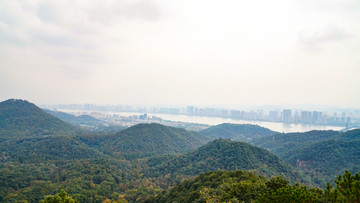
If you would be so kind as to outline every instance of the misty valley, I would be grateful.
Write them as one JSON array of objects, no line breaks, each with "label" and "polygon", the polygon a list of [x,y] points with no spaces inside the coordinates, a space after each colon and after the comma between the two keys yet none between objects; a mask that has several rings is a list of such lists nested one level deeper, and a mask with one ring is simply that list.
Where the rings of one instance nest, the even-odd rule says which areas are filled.
[{"label": "misty valley", "polygon": [[81,127],[85,124],[104,122],[90,116],[78,116],[42,109],[25,100],[10,99],[0,103],[0,202],[163,202],[360,202],[360,129],[345,131],[322,130],[294,133],[281,133],[257,125],[228,123],[212,126],[201,125],[195,132],[187,128],[178,128],[156,123],[141,123],[129,127],[101,125],[97,130]]}]

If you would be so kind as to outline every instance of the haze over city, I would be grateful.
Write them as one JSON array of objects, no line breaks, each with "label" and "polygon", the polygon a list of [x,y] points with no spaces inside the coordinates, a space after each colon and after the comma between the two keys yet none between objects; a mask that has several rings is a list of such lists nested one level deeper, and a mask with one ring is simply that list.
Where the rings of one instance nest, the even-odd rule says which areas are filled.
[{"label": "haze over city", "polygon": [[332,0],[306,1],[284,0],[268,1],[264,0],[248,1],[148,1],[144,0],[114,1],[43,1],[39,0],[29,1],[0,1],[0,100],[15,98],[26,99],[38,104],[60,104],[83,103],[136,105],[206,105],[210,106],[233,105],[237,106],[249,105],[284,104],[299,105],[304,104],[321,106],[326,105],[348,108],[360,108],[360,59],[360,3],[356,0]]}]

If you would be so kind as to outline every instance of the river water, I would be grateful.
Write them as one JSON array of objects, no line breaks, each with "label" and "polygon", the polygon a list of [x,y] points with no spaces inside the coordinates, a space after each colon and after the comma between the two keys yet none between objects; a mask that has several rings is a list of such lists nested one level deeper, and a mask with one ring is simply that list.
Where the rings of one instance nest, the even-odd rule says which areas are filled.
[{"label": "river water", "polygon": [[[180,115],[158,114],[153,114],[149,113],[148,116],[155,116],[160,117],[165,120],[176,121],[205,124],[212,125],[216,125],[224,123],[245,124],[251,124],[258,125],[263,127],[268,128],[274,131],[287,133],[290,132],[304,132],[312,130],[340,130],[345,127],[333,126],[318,125],[300,124],[284,123],[278,122],[256,121],[245,120],[241,120],[226,118],[214,117],[196,116]],[[131,113],[130,114],[126,113],[127,114],[119,114],[122,115],[136,115]]]},{"label": "river water", "polygon": [[[224,123],[245,124],[251,124],[258,125],[263,127],[268,128],[274,131],[287,133],[290,132],[304,132],[312,130],[340,130],[346,127],[321,125],[301,124],[285,123],[279,122],[257,121],[245,120],[241,120],[226,118],[214,117],[198,116],[180,115],[160,114],[152,113],[148,113],[147,116],[154,116],[159,117],[165,120],[174,121],[179,121],[183,122],[204,124],[211,125],[216,125]],[[115,114],[123,116],[141,115],[144,113],[132,112],[103,112],[101,113]],[[71,113],[80,112],[85,112],[90,113],[90,111],[76,110],[61,109],[60,111]]]}]

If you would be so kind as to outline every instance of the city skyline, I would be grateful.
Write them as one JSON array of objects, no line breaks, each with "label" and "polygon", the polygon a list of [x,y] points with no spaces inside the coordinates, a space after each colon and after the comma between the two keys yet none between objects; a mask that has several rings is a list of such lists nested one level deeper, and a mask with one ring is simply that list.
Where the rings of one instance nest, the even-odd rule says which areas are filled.
[{"label": "city skyline", "polygon": [[134,106],[114,105],[106,105],[104,106],[92,104],[71,104],[69,105],[43,105],[42,108],[64,111],[73,110],[80,112],[82,111],[91,112],[113,112],[146,113],[143,115],[147,117],[147,113],[158,115],[164,114],[181,115],[208,117],[214,117],[236,119],[252,121],[265,121],[289,123],[310,124],[326,125],[347,126],[353,124],[357,125],[360,121],[360,110],[352,111],[344,111],[340,110],[336,111],[312,110],[300,109],[247,109],[239,109],[217,108],[191,106],[173,107],[170,108],[166,107]]}]

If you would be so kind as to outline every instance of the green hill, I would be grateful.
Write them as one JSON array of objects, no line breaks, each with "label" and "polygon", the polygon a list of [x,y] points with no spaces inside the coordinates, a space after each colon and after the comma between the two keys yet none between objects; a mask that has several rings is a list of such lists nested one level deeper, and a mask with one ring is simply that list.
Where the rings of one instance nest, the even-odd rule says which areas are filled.
[{"label": "green hill", "polygon": [[10,140],[0,144],[0,147],[3,153],[0,157],[0,161],[14,162],[25,163],[42,163],[48,161],[63,161],[84,159],[95,158],[102,158],[107,157],[101,153],[97,150],[88,146],[79,140],[75,137],[71,136],[57,136],[37,137],[26,138],[22,139]]},{"label": "green hill", "polygon": [[84,132],[81,129],[63,121],[45,112],[41,109],[35,105],[25,100],[10,99],[0,103],[0,136],[4,138],[4,137],[21,136],[33,136],[56,135],[61,135],[78,134]]},{"label": "green hill", "polygon": [[100,146],[101,151],[103,151],[108,154],[124,156],[131,159],[134,158],[149,156],[160,154],[170,154],[187,152],[195,149],[208,142],[208,139],[204,136],[195,132],[186,131],[185,129],[171,127],[152,123],[154,124],[139,124],[121,131],[114,135],[103,137]]},{"label": "green hill", "polygon": [[355,129],[344,133],[335,131],[311,131],[303,133],[293,133],[279,134],[255,140],[251,143],[264,148],[267,149],[280,157],[285,161],[297,168],[302,170],[302,175],[306,179],[311,179],[314,184],[321,187],[325,187],[326,183],[334,179],[338,175],[342,173],[346,170],[353,172],[358,172],[360,169],[360,129]]},{"label": "green hill", "polygon": [[243,142],[234,141],[222,139],[217,139],[207,144],[192,152],[183,155],[163,157],[154,157],[149,159],[147,163],[150,168],[146,173],[153,176],[161,176],[166,174],[177,175],[188,175],[192,176],[200,174],[201,172],[223,170],[241,170],[252,171],[256,173],[268,176],[277,175],[284,175],[293,178],[291,173],[292,169],[290,165],[284,162],[278,157],[263,149]]},{"label": "green hill", "polygon": [[347,170],[354,173],[360,171],[360,140],[354,141],[328,140],[330,141],[325,141],[316,143],[299,149],[289,151],[288,153],[284,155],[284,160],[288,162],[295,167],[301,168],[311,174],[315,177],[314,181],[323,186],[326,182],[330,181]]},{"label": "green hill", "polygon": [[256,139],[250,142],[252,144],[266,149],[282,158],[284,158],[287,153],[291,150],[298,149],[315,143],[321,141],[325,141],[330,139],[334,139],[339,136],[339,132],[335,131],[321,131],[313,130],[315,131],[310,131],[302,133],[283,133]]},{"label": "green hill", "polygon": [[345,141],[347,141],[360,140],[360,129],[356,129],[352,130],[342,133],[337,139]]},{"label": "green hill", "polygon": [[100,120],[88,115],[83,115],[77,116],[70,114],[58,111],[48,110],[50,109],[44,109],[44,111],[64,121],[68,122],[72,124],[79,125],[84,124],[91,125],[95,125],[101,122],[101,120]]},{"label": "green hill", "polygon": [[272,135],[278,133],[273,131],[269,129],[261,127],[257,125],[243,124],[235,124],[225,123],[223,124],[217,125],[206,129],[201,131],[200,132],[200,133],[215,139],[220,138],[229,139],[239,141],[243,141],[248,142],[253,139],[267,136]]}]

